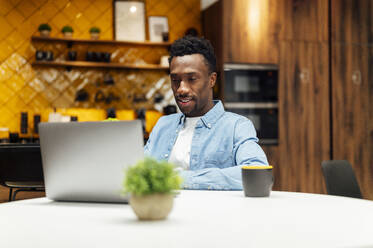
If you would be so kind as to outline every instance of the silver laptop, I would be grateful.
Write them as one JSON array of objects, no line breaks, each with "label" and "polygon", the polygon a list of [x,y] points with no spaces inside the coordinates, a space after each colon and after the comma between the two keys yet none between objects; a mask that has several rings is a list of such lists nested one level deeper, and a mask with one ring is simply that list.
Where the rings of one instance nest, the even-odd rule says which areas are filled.
[{"label": "silver laptop", "polygon": [[104,202],[128,202],[127,198],[122,196],[121,192],[124,175],[124,169],[131,165],[135,164],[138,160],[143,158],[143,134],[140,120],[134,121],[94,122],[45,123],[39,123],[40,140],[43,169],[47,198],[58,201],[81,201]]}]

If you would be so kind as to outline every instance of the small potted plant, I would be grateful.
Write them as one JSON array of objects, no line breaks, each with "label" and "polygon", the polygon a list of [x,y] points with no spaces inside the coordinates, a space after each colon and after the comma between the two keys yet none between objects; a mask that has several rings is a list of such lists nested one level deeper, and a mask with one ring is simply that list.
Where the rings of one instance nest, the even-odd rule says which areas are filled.
[{"label": "small potted plant", "polygon": [[45,37],[49,37],[50,35],[51,29],[50,25],[49,25],[45,23],[41,24],[40,24],[38,28],[39,33],[40,31],[40,36]]},{"label": "small potted plant", "polygon": [[90,33],[91,39],[95,40],[99,39],[100,31],[101,30],[97,27],[92,27],[92,29],[91,27],[89,31]]},{"label": "small potted plant", "polygon": [[130,204],[135,213],[140,220],[158,220],[165,219],[172,209],[175,190],[180,189],[181,179],[178,174],[174,169],[174,166],[166,161],[159,161],[148,157],[140,161],[136,165],[129,167],[125,172],[125,176],[123,184],[124,193],[130,195]]},{"label": "small potted plant", "polygon": [[63,33],[64,37],[69,38],[71,38],[73,33],[74,32],[72,27],[70,26],[64,26],[61,31]]}]

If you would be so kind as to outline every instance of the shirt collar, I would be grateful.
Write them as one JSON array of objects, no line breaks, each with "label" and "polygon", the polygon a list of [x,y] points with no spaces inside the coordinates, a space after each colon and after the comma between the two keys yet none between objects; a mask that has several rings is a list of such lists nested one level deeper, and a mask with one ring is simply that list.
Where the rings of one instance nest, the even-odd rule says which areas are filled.
[{"label": "shirt collar", "polygon": [[[224,113],[225,111],[222,102],[219,100],[213,100],[214,106],[213,108],[208,111],[205,115],[201,117],[202,122],[207,128],[211,128]],[[183,125],[185,121],[185,116],[186,115],[182,114],[180,116],[180,123]]]}]

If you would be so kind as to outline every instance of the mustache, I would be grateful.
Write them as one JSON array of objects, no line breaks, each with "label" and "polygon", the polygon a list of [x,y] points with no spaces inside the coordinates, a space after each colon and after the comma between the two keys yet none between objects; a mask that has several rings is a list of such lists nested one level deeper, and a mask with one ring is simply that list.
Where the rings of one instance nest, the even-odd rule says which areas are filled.
[{"label": "mustache", "polygon": [[178,94],[174,96],[176,97],[174,98],[178,99],[182,99],[187,98],[194,99],[194,96],[185,94]]}]

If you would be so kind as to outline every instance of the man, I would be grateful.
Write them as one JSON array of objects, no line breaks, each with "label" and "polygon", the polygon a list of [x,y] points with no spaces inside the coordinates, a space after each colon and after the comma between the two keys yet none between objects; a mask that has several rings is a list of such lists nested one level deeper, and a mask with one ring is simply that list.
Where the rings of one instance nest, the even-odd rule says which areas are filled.
[{"label": "man", "polygon": [[241,171],[241,165],[268,165],[265,154],[257,143],[256,131],[251,121],[244,117],[230,112],[225,112],[221,101],[213,101],[213,94],[212,90],[215,84],[217,76],[216,69],[216,59],[210,42],[202,38],[186,36],[174,42],[170,49],[170,70],[171,86],[178,106],[182,113],[165,116],[159,119],[150,136],[145,148],[145,155],[151,156],[159,160],[167,160],[182,168],[180,173],[183,179],[183,188],[194,189],[242,190]]}]

